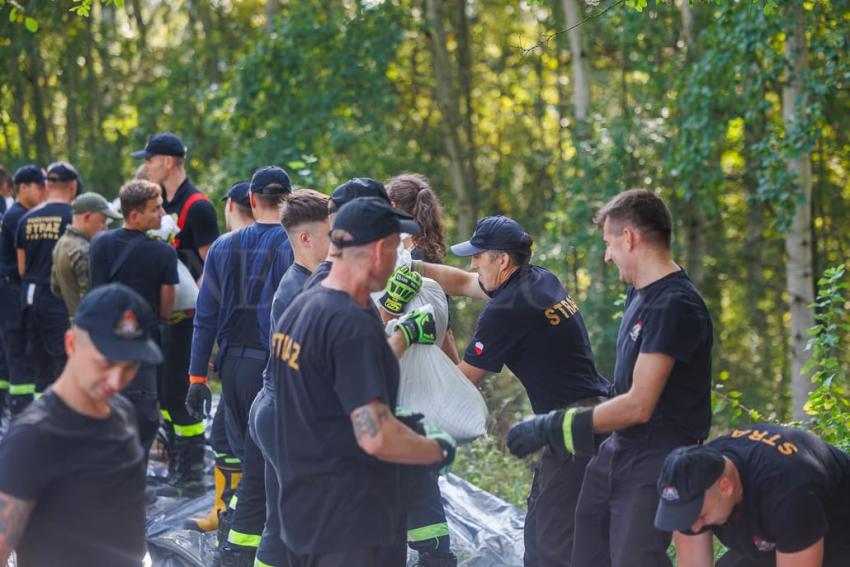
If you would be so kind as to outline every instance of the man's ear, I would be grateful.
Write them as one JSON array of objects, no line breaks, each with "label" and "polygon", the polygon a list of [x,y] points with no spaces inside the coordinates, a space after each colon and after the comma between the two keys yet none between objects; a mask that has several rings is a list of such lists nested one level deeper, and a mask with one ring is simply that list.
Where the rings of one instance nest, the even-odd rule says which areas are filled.
[{"label": "man's ear", "polygon": [[76,347],[76,337],[72,329],[70,329],[65,332],[64,337],[64,344],[66,353],[69,357],[75,353]]},{"label": "man's ear", "polygon": [[628,251],[633,250],[637,243],[638,237],[638,233],[632,228],[627,226],[623,228],[623,233],[625,246]]},{"label": "man's ear", "polygon": [[305,230],[302,230],[297,233],[297,239],[300,244],[305,247],[309,248],[312,244],[311,240],[311,236],[309,232]]}]

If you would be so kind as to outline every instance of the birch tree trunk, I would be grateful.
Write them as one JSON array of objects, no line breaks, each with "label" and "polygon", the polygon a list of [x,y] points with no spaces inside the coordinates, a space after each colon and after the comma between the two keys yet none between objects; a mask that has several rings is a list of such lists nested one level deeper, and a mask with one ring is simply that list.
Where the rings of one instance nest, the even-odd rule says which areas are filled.
[{"label": "birch tree trunk", "polygon": [[[812,385],[810,373],[802,374],[801,369],[810,356],[805,349],[807,341],[806,330],[814,325],[813,311],[810,306],[814,299],[814,282],[812,270],[812,232],[811,219],[812,173],[811,158],[808,152],[801,153],[787,158],[787,170],[794,176],[799,188],[799,200],[795,210],[792,224],[785,237],[785,245],[787,254],[786,281],[787,292],[790,306],[791,322],[792,417],[796,420],[804,419],[806,415],[803,408]],[[806,23],[802,6],[795,1],[787,4],[793,19],[793,28],[786,37],[784,51],[791,74],[783,88],[782,97],[783,118],[786,132],[790,132],[797,124],[801,110],[805,104],[802,88],[803,77],[807,70]]]},{"label": "birch tree trunk", "polygon": [[591,99],[590,90],[590,73],[581,28],[578,24],[580,20],[581,12],[576,0],[563,0],[563,8],[568,29],[569,44],[571,55],[573,79],[573,94],[574,114],[577,124],[584,121],[589,116]]}]

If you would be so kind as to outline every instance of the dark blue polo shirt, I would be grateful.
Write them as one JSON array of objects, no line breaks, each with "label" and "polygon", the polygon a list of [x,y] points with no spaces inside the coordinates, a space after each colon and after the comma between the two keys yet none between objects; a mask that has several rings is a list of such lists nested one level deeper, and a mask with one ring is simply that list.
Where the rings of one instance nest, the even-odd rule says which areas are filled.
[{"label": "dark blue polo shirt", "polygon": [[318,286],[295,297],[274,330],[269,370],[274,381],[279,419],[276,433],[280,449],[280,462],[275,463],[281,490],[282,539],[293,552],[300,554],[340,552],[395,543],[403,514],[400,496],[400,466],[372,458],[361,449],[355,438],[350,417],[352,411],[376,399],[386,403],[394,412],[399,382],[399,365],[385,337],[383,327],[371,310],[356,303],[344,292]]},{"label": "dark blue polo shirt", "polygon": [[25,250],[26,266],[22,282],[49,286],[52,266],[52,253],[57,241],[64,233],[67,226],[73,219],[72,209],[69,203],[52,202],[33,209],[25,214],[21,219],[18,225],[16,235],[16,248]]},{"label": "dark blue polo shirt", "polygon": [[[212,245],[208,253],[195,313],[192,349],[189,373],[193,375],[206,376],[213,342],[217,340],[222,355],[230,344],[261,349],[266,348],[269,343],[270,313],[272,298],[280,280],[293,261],[292,249],[285,232],[279,224],[255,223],[238,231],[241,242],[242,284],[242,298],[237,298],[236,283],[236,270],[233,252],[234,232],[223,235]],[[237,306],[251,310],[254,319],[250,327],[237,335],[234,325],[234,314]],[[252,297],[257,297],[257,303],[250,303]],[[280,245],[272,249],[276,242]]]},{"label": "dark blue polo shirt", "polygon": [[497,374],[505,364],[524,385],[535,413],[545,413],[587,398],[608,395],[610,385],[597,371],[587,332],[577,305],[567,293],[556,276],[544,268],[532,265],[518,270],[497,290],[491,294],[492,298],[479,315],[473,336],[464,355],[464,361],[473,366]]},{"label": "dark blue polo shirt", "polygon": [[615,386],[617,394],[624,394],[631,388],[635,363],[640,353],[663,353],[675,359],[672,370],[649,423],[635,426],[618,432],[623,435],[636,435],[653,426],[661,426],[666,430],[696,442],[707,438],[711,421],[711,353],[713,338],[712,322],[704,301],[684,270],[679,270],[640,289],[630,288],[627,293],[624,315],[619,329],[615,370]]},{"label": "dark blue polo shirt", "polygon": [[19,277],[17,265],[17,255],[15,241],[18,226],[21,218],[26,214],[27,210],[19,202],[15,202],[3,216],[0,222],[0,276],[10,277],[15,281],[19,281]]},{"label": "dark blue polo shirt", "polygon": [[825,561],[847,560],[850,549],[850,456],[801,429],[761,423],[740,428],[707,444],[730,459],[738,469],[743,487],[741,514],[725,524],[711,528],[725,546],[749,558],[770,559],[775,552],[792,553],[800,551],[825,538]]},{"label": "dark blue polo shirt", "polygon": [[297,263],[293,263],[283,276],[280,281],[272,301],[271,310],[270,330],[274,328],[276,324],[281,318],[286,309],[297,296],[303,291],[305,283],[312,273],[305,267]]},{"label": "dark blue polo shirt", "polygon": [[315,270],[304,283],[304,290],[311,289],[323,281],[330,273],[332,265],[332,261],[324,260],[318,264]]}]

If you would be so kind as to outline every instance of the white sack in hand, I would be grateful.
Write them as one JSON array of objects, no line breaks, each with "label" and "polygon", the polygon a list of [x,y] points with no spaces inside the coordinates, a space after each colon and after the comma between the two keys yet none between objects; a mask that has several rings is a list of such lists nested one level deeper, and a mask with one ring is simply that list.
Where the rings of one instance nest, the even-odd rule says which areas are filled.
[{"label": "white sack in hand", "polygon": [[405,313],[429,303],[433,306],[436,324],[436,341],[434,345],[411,344],[400,360],[401,376],[398,398],[398,404],[412,411],[424,414],[426,423],[437,426],[449,433],[459,443],[466,443],[486,433],[487,407],[482,395],[440,348],[446,335],[448,320],[448,306],[445,293],[434,280],[424,278],[421,290],[406,306]]}]

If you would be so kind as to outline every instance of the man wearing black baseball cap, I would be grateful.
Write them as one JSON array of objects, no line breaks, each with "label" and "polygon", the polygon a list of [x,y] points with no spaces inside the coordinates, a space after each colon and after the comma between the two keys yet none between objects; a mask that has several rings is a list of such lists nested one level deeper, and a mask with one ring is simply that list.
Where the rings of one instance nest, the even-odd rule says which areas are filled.
[{"label": "man wearing black baseball cap", "polygon": [[225,203],[224,215],[226,228],[229,231],[236,231],[249,225],[254,221],[251,209],[250,197],[249,193],[250,181],[239,181],[231,186],[222,198]]},{"label": "man wearing black baseball cap", "polygon": [[[610,386],[597,370],[582,316],[577,305],[554,274],[531,263],[532,239],[515,220],[504,216],[489,216],[479,221],[471,238],[450,248],[454,254],[470,258],[472,273],[446,266],[415,261],[412,268],[439,282],[448,295],[459,295],[489,301],[479,315],[473,335],[458,369],[475,385],[489,373],[499,373],[505,364],[524,385],[535,414],[545,414],[558,408],[593,405],[607,397]],[[573,513],[589,456],[576,456],[546,447],[536,468],[528,501],[529,507],[525,523],[525,565],[570,565],[574,526]]]},{"label": "man wearing black baseball cap", "polygon": [[34,391],[15,398],[21,404],[12,407],[17,412],[37,393],[41,392],[56,379],[64,366],[66,359],[63,338],[69,324],[69,315],[64,301],[51,293],[50,282],[53,260],[53,250],[73,218],[73,212],[70,204],[78,190],[78,173],[68,162],[59,161],[50,165],[47,170],[47,200],[42,206],[32,209],[23,216],[18,225],[15,239],[18,257],[18,271],[22,278],[23,318],[25,326],[26,352],[34,366]]},{"label": "man wearing black baseball cap", "polygon": [[655,527],[666,532],[674,531],[679,567],[695,567],[713,564],[712,533],[730,550],[716,563],[720,567],[844,567],[850,557],[850,456],[801,429],[762,423],[740,428],[703,446],[682,447],[674,450],[665,460],[658,481],[659,500],[655,518]]},{"label": "man wearing black baseball cap", "polygon": [[451,464],[454,454],[454,440],[437,430],[421,436],[394,417],[400,369],[395,355],[412,343],[435,340],[422,313],[414,312],[395,326],[388,344],[382,323],[370,306],[370,293],[382,289],[395,264],[400,231],[416,235],[419,229],[408,214],[397,211],[380,198],[357,198],[338,209],[331,232],[335,255],[329,276],[317,286],[299,295],[276,324],[272,336],[272,351],[268,369],[274,383],[279,418],[274,424],[280,454],[271,461],[280,485],[281,536],[290,553],[289,563],[349,566],[400,566],[405,564],[404,530],[399,463],[442,466]]},{"label": "man wearing black baseball cap", "polygon": [[0,504],[4,516],[0,562],[4,563],[14,549],[20,565],[142,565],[145,554],[144,454],[140,444],[132,405],[117,393],[132,381],[141,363],[158,363],[162,354],[149,335],[156,320],[143,298],[125,286],[113,284],[92,291],[81,302],[74,325],[65,335],[64,344],[69,360],[56,382],[13,423],[0,444]]},{"label": "man wearing black baseball cap", "polygon": [[[367,197],[377,198],[391,204],[385,188],[382,184],[370,178],[357,177],[348,180],[334,189],[330,197],[328,205],[329,217],[329,222],[333,225],[335,215],[343,205],[355,199]],[[305,283],[304,289],[309,289],[317,285],[329,275],[333,259],[331,246],[327,259],[317,266],[313,273]]]},{"label": "man wearing black baseball cap", "polygon": [[4,338],[2,342],[9,370],[9,406],[14,409],[13,413],[19,412],[30,400],[34,391],[33,370],[26,353],[26,348],[22,326],[21,280],[18,270],[18,259],[15,241],[18,226],[22,217],[29,211],[42,203],[46,197],[46,180],[44,172],[38,165],[30,164],[16,170],[13,180],[17,194],[17,200],[4,214],[0,223],[0,332]]},{"label": "man wearing black baseball cap", "polygon": [[[201,276],[208,250],[219,234],[215,209],[204,194],[191,183],[185,169],[186,147],[178,136],[169,131],[150,136],[144,149],[131,154],[137,159],[143,159],[148,180],[163,187],[163,208],[166,214],[173,217],[179,230],[172,243],[180,260],[184,263],[197,282]],[[188,385],[187,376],[189,371],[194,309],[182,309],[173,312],[161,334],[165,360],[159,376],[158,387],[161,408],[167,431],[170,460],[171,482],[187,493],[201,490],[203,483],[204,427],[202,421],[189,415],[184,403]]]},{"label": "man wearing black baseball cap", "polygon": [[279,221],[279,205],[291,191],[291,181],[285,170],[276,166],[265,166],[254,172],[249,187],[249,199],[254,222],[243,229],[225,234],[213,244],[208,255],[196,309],[189,376],[190,385],[184,401],[193,418],[200,418],[208,412],[211,394],[207,384],[208,365],[214,342],[220,346],[216,363],[222,383],[225,429],[230,451],[242,460],[244,475],[236,495],[238,506],[233,514],[229,534],[222,550],[222,563],[228,565],[229,555],[253,558],[262,530],[265,517],[265,496],[263,483],[245,483],[250,466],[263,467],[262,457],[255,445],[247,449],[248,411],[262,384],[262,376],[268,357],[271,300],[279,282],[293,260],[292,248]]}]

